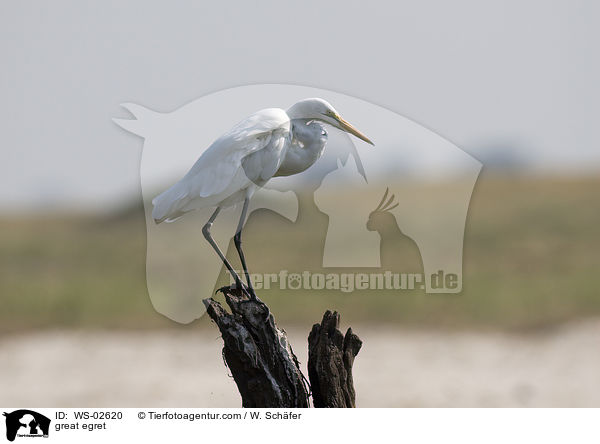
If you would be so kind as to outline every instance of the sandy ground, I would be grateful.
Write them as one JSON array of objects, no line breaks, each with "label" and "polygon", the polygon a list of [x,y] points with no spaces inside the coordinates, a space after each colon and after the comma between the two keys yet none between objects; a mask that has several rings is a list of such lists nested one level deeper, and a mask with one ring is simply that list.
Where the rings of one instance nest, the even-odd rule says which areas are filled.
[{"label": "sandy ground", "polygon": [[[407,331],[395,329],[373,329],[365,326],[354,328],[365,343],[356,361],[354,374],[358,405],[363,407],[448,406],[600,406],[600,319],[566,326],[542,333],[515,335],[484,333]],[[57,332],[10,336],[0,339],[0,404],[7,406],[67,407],[73,406],[90,407],[102,406],[125,407],[241,406],[234,381],[229,377],[221,359],[221,342],[215,331],[196,330],[184,333],[161,331],[128,333],[120,332]],[[306,364],[306,333],[292,330],[290,338],[302,363]]]}]

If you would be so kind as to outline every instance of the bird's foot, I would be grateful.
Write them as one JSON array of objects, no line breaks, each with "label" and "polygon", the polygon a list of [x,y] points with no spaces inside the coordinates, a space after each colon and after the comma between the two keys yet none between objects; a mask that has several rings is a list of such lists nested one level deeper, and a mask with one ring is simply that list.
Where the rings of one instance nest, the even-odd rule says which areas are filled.
[{"label": "bird's foot", "polygon": [[[263,323],[268,323],[271,316],[271,313],[269,307],[261,301],[261,305],[266,309],[266,314],[263,320],[265,322]],[[240,304],[244,304],[257,301],[257,299],[250,299],[246,300],[240,301]]]},{"label": "bird's foot", "polygon": [[[216,290],[215,294],[219,292],[224,294],[237,291],[239,289],[241,289],[241,293],[248,298],[239,302],[239,304],[243,304],[253,302],[257,302],[258,299],[254,290],[252,287],[249,287],[240,282],[240,284],[236,284],[228,286],[224,286]],[[264,321],[268,322],[271,315],[269,307],[261,301],[261,303],[266,309],[266,315]]]},{"label": "bird's foot", "polygon": [[240,282],[241,283],[235,283],[231,285],[227,285],[219,288],[215,291],[215,294],[221,292],[222,294],[239,292],[243,295],[249,300],[256,300],[257,298],[255,293],[252,287],[249,287],[244,284]]},{"label": "bird's foot", "polygon": [[[258,301],[258,299],[254,290],[252,286],[248,287],[247,288],[250,294],[250,298],[249,301],[254,301],[254,302]],[[266,308],[266,315],[264,321],[268,323],[269,319],[271,315],[269,307],[261,301],[262,305]]]},{"label": "bird's foot", "polygon": [[249,286],[250,287],[246,287],[247,293],[248,291],[249,297],[250,299],[255,301],[258,299],[254,290],[253,287]]},{"label": "bird's foot", "polygon": [[269,319],[271,316],[270,310],[268,306],[263,302],[258,299],[253,289],[251,288],[250,287],[249,292],[250,294],[248,298],[239,302],[240,304],[255,303],[256,305],[257,301],[261,305],[266,309],[266,314],[264,320],[265,323],[268,323]]},{"label": "bird's foot", "polygon": [[221,287],[216,290],[215,293],[216,294],[218,294],[220,291],[224,296],[227,292],[231,291],[231,286],[226,285],[226,286]]}]

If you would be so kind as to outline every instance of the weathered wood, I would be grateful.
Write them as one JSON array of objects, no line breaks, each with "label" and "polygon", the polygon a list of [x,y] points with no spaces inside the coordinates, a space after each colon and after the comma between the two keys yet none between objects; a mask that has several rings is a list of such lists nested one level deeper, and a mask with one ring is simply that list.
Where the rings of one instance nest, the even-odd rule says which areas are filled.
[{"label": "weathered wood", "polygon": [[362,346],[362,342],[349,327],[344,337],[339,329],[340,315],[336,312],[328,311],[324,314],[321,324],[314,325],[308,339],[308,371],[312,392],[314,407],[342,407],[351,408],[355,407],[355,393],[353,385],[352,370],[354,359]]},{"label": "weathered wood", "polygon": [[243,407],[309,407],[308,391],[296,357],[288,341],[285,331],[277,327],[267,306],[260,300],[250,300],[235,289],[226,288],[222,291],[231,310],[230,314],[216,301],[212,298],[204,300],[209,315],[219,328],[224,342],[223,355],[241,394]]},{"label": "weathered wood", "polygon": [[[231,314],[212,298],[204,300],[209,316],[217,325],[224,341],[223,356],[241,393],[243,407],[309,407],[309,394],[298,361],[283,329],[278,328],[268,308],[260,299],[250,300],[239,291],[225,286],[222,290],[227,304],[231,310]],[[352,376],[352,368],[355,357],[363,344],[350,328],[344,337],[339,329],[339,313],[327,310],[321,323],[314,325],[308,339],[309,347],[308,373],[312,390],[314,407],[355,407],[355,395]]]}]

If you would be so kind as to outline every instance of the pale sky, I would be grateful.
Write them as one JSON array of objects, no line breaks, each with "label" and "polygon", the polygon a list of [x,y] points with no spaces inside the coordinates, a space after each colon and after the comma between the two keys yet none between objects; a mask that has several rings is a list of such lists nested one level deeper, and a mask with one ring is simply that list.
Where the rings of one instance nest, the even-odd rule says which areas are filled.
[{"label": "pale sky", "polygon": [[[142,141],[112,124],[111,117],[128,115],[118,107],[123,102],[139,103],[160,111],[172,111],[211,92],[236,86],[260,83],[290,83],[335,91],[380,105],[427,127],[472,154],[484,156],[490,148],[510,150],[536,171],[565,172],[597,172],[600,168],[600,147],[597,123],[600,116],[599,2],[566,1],[458,1],[370,2],[367,9],[364,2],[263,2],[260,8],[253,2],[189,2],[109,1],[93,3],[73,1],[35,2],[3,2],[0,6],[0,55],[3,61],[0,86],[2,129],[0,211],[81,206],[98,209],[140,196],[139,164]],[[288,107],[289,103],[274,103],[270,106]]]}]

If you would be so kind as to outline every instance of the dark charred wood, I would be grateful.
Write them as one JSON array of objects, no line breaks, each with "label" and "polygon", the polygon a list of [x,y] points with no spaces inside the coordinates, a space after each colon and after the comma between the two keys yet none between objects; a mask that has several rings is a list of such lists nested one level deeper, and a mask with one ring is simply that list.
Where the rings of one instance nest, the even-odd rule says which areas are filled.
[{"label": "dark charred wood", "polygon": [[354,360],[362,345],[362,341],[349,328],[344,336],[339,329],[340,315],[336,312],[328,311],[324,314],[321,324],[314,325],[308,339],[308,349],[309,353],[308,364],[308,371],[312,392],[314,407],[334,407],[351,408],[355,407],[355,393],[353,385],[352,369]]},{"label": "dark charred wood", "polygon": [[[286,332],[277,326],[267,306],[259,299],[249,299],[238,290],[225,286],[222,290],[231,313],[213,298],[203,300],[209,316],[218,326],[224,343],[223,356],[241,394],[243,407],[269,407],[274,408],[309,407],[309,391],[297,359],[288,340]],[[355,407],[355,393],[353,385],[352,370],[354,359],[362,345],[361,341],[349,328],[345,336],[339,330],[339,316],[337,312],[326,311],[320,324],[314,325],[308,339],[309,347],[308,373],[312,390],[314,407]]]},{"label": "dark charred wood", "polygon": [[285,331],[277,327],[267,306],[258,299],[252,301],[238,291],[228,287],[221,290],[232,313],[227,312],[219,303],[212,298],[204,300],[209,315],[219,328],[224,342],[223,355],[240,392],[243,407],[309,407],[308,391],[296,357],[288,341]]}]

